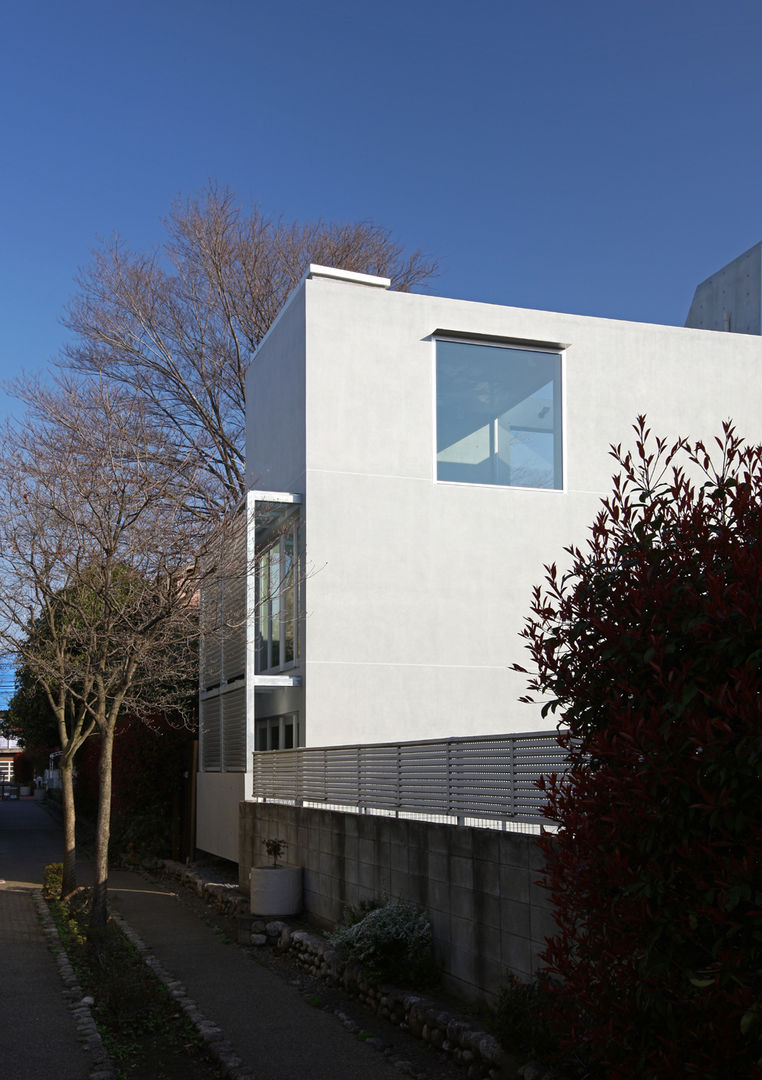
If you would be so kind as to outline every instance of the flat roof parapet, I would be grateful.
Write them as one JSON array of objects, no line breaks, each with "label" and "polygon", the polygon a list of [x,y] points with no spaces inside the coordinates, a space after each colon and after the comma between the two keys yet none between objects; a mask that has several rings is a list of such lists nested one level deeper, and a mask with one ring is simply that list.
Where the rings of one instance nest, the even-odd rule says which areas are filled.
[{"label": "flat roof parapet", "polygon": [[316,264],[310,264],[307,276],[308,278],[323,277],[364,285],[389,289],[392,282],[389,278],[323,266]]}]

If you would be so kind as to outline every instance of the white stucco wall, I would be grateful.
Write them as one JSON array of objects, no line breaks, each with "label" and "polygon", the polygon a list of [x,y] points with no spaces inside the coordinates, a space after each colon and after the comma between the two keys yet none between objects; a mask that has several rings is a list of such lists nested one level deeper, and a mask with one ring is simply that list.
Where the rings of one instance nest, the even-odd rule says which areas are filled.
[{"label": "white stucco wall", "polygon": [[266,491],[303,492],[305,463],[305,366],[304,288],[300,286],[283,310],[257,352],[247,374],[246,387],[247,415],[246,444],[246,473],[248,487]]},{"label": "white stucco wall", "polygon": [[[729,416],[748,437],[762,438],[758,406],[762,381],[762,342],[759,338],[522,310],[392,292],[318,278],[306,282],[305,515],[309,576],[306,583],[305,711],[307,744],[319,745],[525,730],[547,726],[536,710],[516,702],[525,684],[507,668],[523,656],[519,633],[544,562],[560,559],[565,544],[582,541],[602,496],[609,490],[613,464],[607,453],[611,442],[628,442],[634,417],[644,411],[657,433],[712,436]],[[434,331],[440,330],[565,344],[566,489],[561,492],[445,484],[435,482]],[[277,352],[277,333],[268,344]]]}]

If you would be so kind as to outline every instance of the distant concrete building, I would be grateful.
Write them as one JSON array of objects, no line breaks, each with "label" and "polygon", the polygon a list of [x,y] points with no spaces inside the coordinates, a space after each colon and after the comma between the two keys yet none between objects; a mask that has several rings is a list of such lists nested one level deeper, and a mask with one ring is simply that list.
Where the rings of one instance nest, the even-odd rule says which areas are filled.
[{"label": "distant concrete building", "polygon": [[685,325],[692,328],[756,335],[762,335],[762,241],[708,278],[697,287]]},{"label": "distant concrete building", "polygon": [[762,338],[706,331],[726,328],[760,334],[760,249],[760,245],[699,288],[690,320],[704,319],[701,329],[644,324],[499,306],[391,291],[385,279],[312,266],[262,343],[247,377],[247,472],[250,489],[241,521],[249,572],[206,590],[201,612],[223,612],[221,633],[207,635],[202,655],[197,840],[200,849],[237,860],[239,804],[251,794],[251,755],[300,745],[325,746],[527,731],[548,727],[547,720],[518,700],[526,685],[509,667],[524,656],[519,635],[544,564],[562,559],[565,545],[582,542],[612,479],[611,443],[627,443],[635,416],[644,412],[658,434],[711,437],[730,416],[743,434],[762,442]]}]

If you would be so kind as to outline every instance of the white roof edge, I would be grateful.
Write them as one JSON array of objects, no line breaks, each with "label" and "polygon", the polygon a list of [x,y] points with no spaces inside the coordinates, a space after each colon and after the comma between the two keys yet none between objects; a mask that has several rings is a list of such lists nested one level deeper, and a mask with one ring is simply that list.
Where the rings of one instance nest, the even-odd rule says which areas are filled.
[{"label": "white roof edge", "polygon": [[256,349],[257,353],[273,332],[284,313],[288,309],[297,293],[308,279],[321,277],[388,289],[391,285],[391,279],[377,276],[353,272],[314,264],[310,264],[307,270],[288,296],[265,334]]},{"label": "white roof edge", "polygon": [[310,264],[305,278],[325,277],[364,285],[389,289],[391,284],[391,279],[373,275],[349,271],[342,269],[327,267],[316,264]]},{"label": "white roof edge", "polygon": [[304,496],[300,493],[277,491],[268,491],[252,488],[248,490],[248,494],[253,501],[261,501],[273,503],[302,503]]}]

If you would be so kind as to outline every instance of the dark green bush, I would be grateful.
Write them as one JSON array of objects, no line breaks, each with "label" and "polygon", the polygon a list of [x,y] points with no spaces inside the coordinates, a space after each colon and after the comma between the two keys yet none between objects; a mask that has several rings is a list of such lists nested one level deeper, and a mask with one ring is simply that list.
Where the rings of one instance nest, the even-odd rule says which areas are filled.
[{"label": "dark green bush", "polygon": [[373,909],[349,926],[343,926],[328,936],[331,943],[339,949],[346,959],[356,961],[373,977],[382,981],[391,981],[417,987],[429,986],[436,982],[438,973],[433,959],[431,947],[431,926],[427,916],[413,905],[400,901],[392,901]]}]

